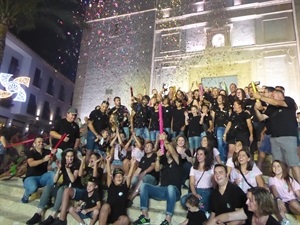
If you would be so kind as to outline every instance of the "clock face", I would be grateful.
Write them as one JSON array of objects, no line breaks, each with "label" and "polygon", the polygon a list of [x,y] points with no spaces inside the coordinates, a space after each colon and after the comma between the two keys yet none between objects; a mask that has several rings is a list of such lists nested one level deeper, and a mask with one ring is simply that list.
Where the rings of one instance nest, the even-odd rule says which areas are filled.
[{"label": "clock face", "polygon": [[215,34],[212,39],[212,46],[215,47],[220,47],[225,46],[225,39],[224,35],[219,33],[220,34]]}]

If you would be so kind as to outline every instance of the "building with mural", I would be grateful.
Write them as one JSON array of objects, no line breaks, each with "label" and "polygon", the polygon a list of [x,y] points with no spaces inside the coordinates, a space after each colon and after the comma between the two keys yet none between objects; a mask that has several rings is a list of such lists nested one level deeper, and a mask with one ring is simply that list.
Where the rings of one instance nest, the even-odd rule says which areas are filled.
[{"label": "building with mural", "polygon": [[75,87],[74,103],[82,114],[86,115],[97,105],[108,98],[120,96],[124,104],[130,102],[130,86],[132,86],[134,94],[143,93],[144,86],[148,95],[153,88],[161,89],[162,85],[175,86],[185,91],[190,89],[194,81],[200,82],[209,87],[223,87],[233,82],[240,87],[244,87],[252,81],[259,81],[263,85],[275,86],[280,85],[285,87],[286,94],[294,98],[300,104],[299,51],[300,2],[292,0],[191,0],[184,1],[176,0],[164,0],[150,1],[132,0],[114,1],[87,1],[86,20],[89,26],[84,32]]},{"label": "building with mural", "polygon": [[5,46],[3,62],[1,66],[0,73],[0,126],[15,126],[22,132],[29,132],[37,133],[43,130],[49,130],[54,121],[60,117],[64,117],[72,102],[74,87],[74,83],[58,72],[12,34],[8,33]]}]

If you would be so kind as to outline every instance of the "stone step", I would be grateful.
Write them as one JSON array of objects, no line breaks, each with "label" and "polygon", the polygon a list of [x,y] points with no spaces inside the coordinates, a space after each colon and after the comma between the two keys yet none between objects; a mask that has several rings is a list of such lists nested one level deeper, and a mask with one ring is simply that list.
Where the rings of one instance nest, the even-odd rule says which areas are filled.
[{"label": "stone step", "polygon": [[[42,189],[39,189],[38,193],[32,196],[30,203],[25,204],[20,201],[24,191],[21,179],[14,178],[8,181],[0,181],[0,224],[7,225],[19,225],[23,224],[36,212],[39,199],[40,193]],[[165,219],[166,201],[158,201],[151,199],[149,203],[150,208],[149,212],[149,216],[151,220],[151,225],[158,225]],[[172,220],[172,224],[175,225],[179,224],[185,220],[186,215],[186,211],[183,209],[178,201],[175,207],[175,214]],[[140,214],[140,200],[138,195],[134,200],[132,206],[128,210],[128,215],[132,221],[136,220]],[[290,215],[292,214],[287,214],[287,218],[291,221],[291,225],[300,225],[300,216]],[[67,218],[68,222],[68,225],[76,225],[78,224],[69,214]],[[44,217],[47,217],[51,212],[51,210],[47,210]],[[187,194],[187,191],[183,189],[183,194]],[[267,181],[268,177],[263,178]]]}]

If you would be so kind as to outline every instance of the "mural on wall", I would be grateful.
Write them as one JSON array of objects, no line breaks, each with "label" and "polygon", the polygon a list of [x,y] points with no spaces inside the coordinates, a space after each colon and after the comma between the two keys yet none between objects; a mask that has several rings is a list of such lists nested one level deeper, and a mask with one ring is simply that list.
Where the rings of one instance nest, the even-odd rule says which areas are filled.
[{"label": "mural on wall", "polygon": [[15,99],[14,97],[13,101],[25,102],[27,96],[25,90],[20,86],[22,85],[26,86],[28,89],[30,82],[30,77],[23,77],[23,76],[15,78],[16,79],[11,80],[11,76],[12,78],[13,74],[4,73],[0,73],[0,84],[6,89],[4,90],[0,90],[0,99],[6,99],[10,97],[14,94],[16,94]]}]

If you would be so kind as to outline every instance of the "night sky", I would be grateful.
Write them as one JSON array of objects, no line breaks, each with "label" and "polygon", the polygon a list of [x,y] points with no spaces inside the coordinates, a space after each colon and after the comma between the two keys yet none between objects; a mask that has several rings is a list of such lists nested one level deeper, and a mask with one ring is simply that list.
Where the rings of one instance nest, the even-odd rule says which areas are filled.
[{"label": "night sky", "polygon": [[52,66],[59,71],[65,76],[74,82],[75,82],[76,76],[77,66],[79,54],[82,31],[82,27],[78,26],[79,23],[83,21],[84,11],[84,7],[80,0],[77,1],[80,2],[76,5],[72,4],[64,4],[63,6],[61,2],[57,1],[58,6],[74,15],[73,24],[67,25],[62,19],[61,21],[57,20],[58,25],[63,29],[63,33],[65,37],[59,36],[55,30],[50,30],[47,26],[38,23],[34,30],[29,30],[18,32],[11,30],[15,35]]}]

